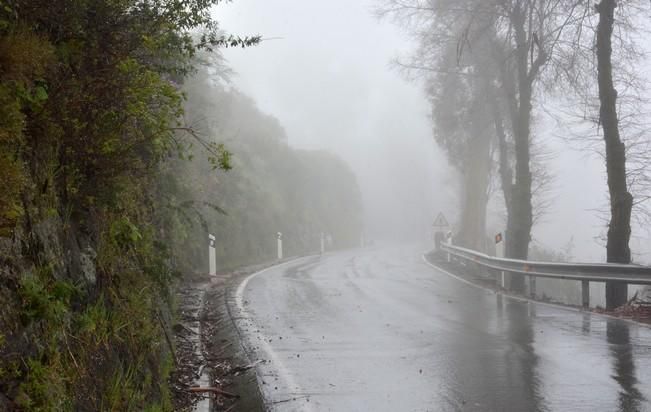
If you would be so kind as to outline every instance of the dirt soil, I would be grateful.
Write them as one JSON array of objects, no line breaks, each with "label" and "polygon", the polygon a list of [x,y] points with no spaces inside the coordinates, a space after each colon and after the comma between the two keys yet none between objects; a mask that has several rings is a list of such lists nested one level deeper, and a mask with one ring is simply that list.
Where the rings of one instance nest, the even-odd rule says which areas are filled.
[{"label": "dirt soil", "polygon": [[265,410],[255,371],[255,361],[249,359],[240,342],[237,330],[228,310],[228,302],[232,293],[243,278],[270,265],[257,265],[233,272],[224,273],[212,278],[206,276],[180,286],[177,293],[178,308],[176,322],[172,327],[176,362],[176,368],[169,380],[174,395],[173,402],[176,411],[207,411],[252,412]]}]

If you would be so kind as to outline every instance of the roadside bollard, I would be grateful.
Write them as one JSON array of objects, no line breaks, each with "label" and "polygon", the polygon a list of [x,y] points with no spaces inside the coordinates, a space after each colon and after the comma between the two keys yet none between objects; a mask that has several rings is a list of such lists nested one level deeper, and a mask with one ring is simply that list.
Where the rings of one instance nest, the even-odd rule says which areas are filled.
[{"label": "roadside bollard", "polygon": [[282,234],[281,232],[277,232],[277,256],[278,260],[282,260],[283,258],[283,253],[282,238]]},{"label": "roadside bollard", "polygon": [[210,234],[209,235],[209,275],[212,276],[216,276],[216,256],[215,241],[216,239],[214,235]]}]

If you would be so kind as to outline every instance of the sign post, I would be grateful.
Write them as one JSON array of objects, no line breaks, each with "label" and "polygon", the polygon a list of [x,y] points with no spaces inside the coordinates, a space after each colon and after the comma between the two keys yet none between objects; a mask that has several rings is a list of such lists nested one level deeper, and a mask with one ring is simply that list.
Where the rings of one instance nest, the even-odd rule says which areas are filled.
[{"label": "sign post", "polygon": [[283,253],[282,238],[282,234],[281,232],[277,232],[277,256],[278,260],[282,260],[283,258]]},{"label": "sign post", "polygon": [[215,241],[216,239],[214,235],[210,234],[209,235],[209,275],[212,276],[216,276],[216,258]]},{"label": "sign post", "polygon": [[435,250],[440,250],[440,246],[442,242],[445,238],[445,229],[449,227],[449,224],[443,213],[439,213],[432,225],[434,230],[434,234]]},{"label": "sign post", "polygon": [[[446,235],[448,245],[452,245],[452,232],[450,231],[448,231]],[[447,256],[447,262],[450,263],[451,261],[451,255],[448,251]]]}]

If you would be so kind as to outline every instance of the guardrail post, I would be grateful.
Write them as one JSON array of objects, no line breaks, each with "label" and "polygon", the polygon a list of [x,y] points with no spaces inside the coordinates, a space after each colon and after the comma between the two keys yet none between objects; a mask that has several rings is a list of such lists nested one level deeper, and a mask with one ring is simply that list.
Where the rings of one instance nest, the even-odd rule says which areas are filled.
[{"label": "guardrail post", "polygon": [[[496,243],[496,257],[500,258],[504,258],[505,252],[505,241],[502,236],[499,242]],[[504,288],[505,286],[505,272],[503,271],[498,271],[497,274],[497,286],[500,287]]]},{"label": "guardrail post", "polygon": [[529,285],[530,297],[535,298],[536,296],[536,278],[533,276],[529,276]]},{"label": "guardrail post", "polygon": [[582,304],[583,308],[588,309],[590,306],[590,296],[589,281],[587,280],[582,280],[581,282],[582,296]]}]

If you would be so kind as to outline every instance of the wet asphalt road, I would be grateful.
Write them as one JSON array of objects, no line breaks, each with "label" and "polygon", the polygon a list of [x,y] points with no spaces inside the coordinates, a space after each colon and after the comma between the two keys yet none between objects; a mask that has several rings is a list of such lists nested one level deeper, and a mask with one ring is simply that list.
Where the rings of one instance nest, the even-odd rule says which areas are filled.
[{"label": "wet asphalt road", "polygon": [[544,305],[517,301],[464,283],[426,265],[421,256],[422,248],[401,246],[362,249],[302,259],[248,278],[239,288],[240,328],[258,358],[268,360],[258,366],[266,397],[277,411],[651,411],[651,328],[630,323]]}]

